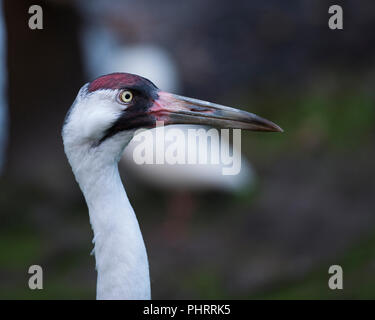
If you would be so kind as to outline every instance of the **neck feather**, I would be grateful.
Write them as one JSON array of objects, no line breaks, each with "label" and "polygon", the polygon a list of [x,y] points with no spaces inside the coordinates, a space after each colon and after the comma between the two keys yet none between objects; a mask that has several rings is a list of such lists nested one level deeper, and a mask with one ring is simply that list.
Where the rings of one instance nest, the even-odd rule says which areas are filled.
[{"label": "neck feather", "polygon": [[[97,286],[97,299],[150,299],[150,285],[147,255],[144,243],[137,219],[125,191],[119,174],[116,157],[111,157],[109,152],[113,137],[105,145],[94,148],[89,148],[85,151],[82,147],[71,155],[78,160],[76,161],[68,156],[77,180],[84,195],[88,206],[90,219],[94,234],[94,250],[98,275]],[[121,156],[122,149],[118,152]]]}]

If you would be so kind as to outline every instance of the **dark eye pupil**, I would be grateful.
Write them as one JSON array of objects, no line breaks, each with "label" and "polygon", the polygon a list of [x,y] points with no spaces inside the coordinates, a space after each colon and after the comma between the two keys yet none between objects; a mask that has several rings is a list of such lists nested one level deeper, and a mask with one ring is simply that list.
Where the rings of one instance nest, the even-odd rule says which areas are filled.
[{"label": "dark eye pupil", "polygon": [[126,94],[125,97],[126,99],[130,99],[130,94]]}]

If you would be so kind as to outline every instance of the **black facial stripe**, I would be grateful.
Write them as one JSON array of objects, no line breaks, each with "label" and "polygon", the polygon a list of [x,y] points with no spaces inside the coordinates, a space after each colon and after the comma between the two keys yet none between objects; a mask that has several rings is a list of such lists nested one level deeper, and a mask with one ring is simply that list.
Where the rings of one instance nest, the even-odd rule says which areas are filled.
[{"label": "black facial stripe", "polygon": [[135,98],[141,96],[144,98],[148,98],[154,99],[154,100],[158,98],[157,89],[156,87],[149,87],[151,86],[145,83],[141,83],[143,84],[139,84],[128,86],[123,86],[125,87],[121,88],[121,91],[126,90],[127,90],[131,91],[134,95]]},{"label": "black facial stripe", "polygon": [[[122,114],[115,122],[106,132],[102,139],[99,141],[98,145],[107,139],[119,132],[122,131],[140,128],[150,128],[155,125],[155,121],[154,117],[148,114],[148,109],[153,105],[153,101],[158,98],[157,90],[153,90],[153,93],[149,92],[145,95],[141,95],[136,93],[135,92],[133,100],[129,107],[124,110]],[[125,88],[128,90],[139,90],[134,88]]]}]

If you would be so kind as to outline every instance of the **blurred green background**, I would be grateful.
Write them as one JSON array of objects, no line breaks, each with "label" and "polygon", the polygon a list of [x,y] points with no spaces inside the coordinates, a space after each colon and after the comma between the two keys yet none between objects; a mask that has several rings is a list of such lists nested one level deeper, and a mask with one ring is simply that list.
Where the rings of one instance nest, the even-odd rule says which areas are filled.
[{"label": "blurred green background", "polygon": [[[95,299],[96,272],[94,257],[90,256],[92,236],[86,205],[65,157],[60,134],[64,117],[81,86],[92,78],[93,66],[103,65],[112,59],[109,53],[92,57],[86,51],[100,51],[84,45],[88,27],[99,45],[109,41],[106,32],[116,35],[116,42],[129,51],[132,47],[145,44],[162,49],[173,62],[177,93],[246,109],[272,120],[285,130],[284,134],[242,133],[242,152],[257,174],[251,185],[232,192],[221,190],[167,189],[148,184],[122,168],[124,183],[140,223],[149,256],[153,299],[160,299],[371,299],[375,298],[375,123],[374,91],[375,75],[375,45],[373,38],[375,23],[375,4],[372,0],[354,1],[235,1],[171,1],[45,1],[3,0],[2,4],[6,27],[6,67],[2,72],[7,80],[9,134],[3,171],[0,180],[0,299]],[[328,267],[334,264],[342,265],[344,273],[344,289],[332,291],[328,287]],[[28,267],[33,264],[42,265],[44,272],[44,290],[28,289]],[[33,3],[43,7],[44,30],[28,29],[28,8]],[[344,30],[330,30],[328,8],[332,4],[342,5],[344,12]],[[178,213],[188,205],[188,213]]]}]

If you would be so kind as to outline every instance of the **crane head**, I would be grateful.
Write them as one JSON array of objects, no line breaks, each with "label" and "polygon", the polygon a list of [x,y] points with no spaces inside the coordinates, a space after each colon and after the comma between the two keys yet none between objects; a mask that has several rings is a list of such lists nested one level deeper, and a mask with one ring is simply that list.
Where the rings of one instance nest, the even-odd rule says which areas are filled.
[{"label": "crane head", "polygon": [[83,86],[79,92],[66,118],[63,130],[64,143],[73,142],[77,145],[88,144],[92,146],[98,146],[109,140],[120,135],[127,137],[128,143],[137,129],[155,127],[158,121],[162,121],[164,125],[177,124],[195,124],[206,125],[219,128],[236,128],[254,131],[268,131],[283,132],[279,126],[270,121],[248,112],[196,99],[181,96],[159,90],[151,81],[136,75],[125,73],[114,73],[102,76]]}]

